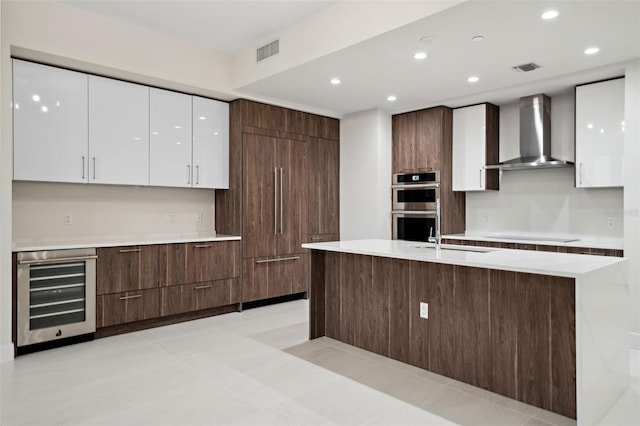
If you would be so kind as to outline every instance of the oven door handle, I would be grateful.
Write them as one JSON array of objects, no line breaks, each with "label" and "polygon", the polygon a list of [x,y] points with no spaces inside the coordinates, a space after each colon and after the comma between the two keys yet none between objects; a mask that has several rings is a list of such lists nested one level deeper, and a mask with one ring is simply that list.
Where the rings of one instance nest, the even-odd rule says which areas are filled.
[{"label": "oven door handle", "polygon": [[62,262],[77,261],[95,259],[97,259],[98,255],[94,255],[90,256],[68,257],[61,258],[49,259],[27,260],[22,260],[18,261],[19,264],[38,265],[43,264],[60,263]]},{"label": "oven door handle", "polygon": [[436,211],[435,210],[425,211],[417,211],[397,210],[393,210],[391,213],[394,215],[402,214],[409,215],[436,215]]},{"label": "oven door handle", "polygon": [[416,189],[437,189],[441,186],[440,185],[439,183],[435,183],[431,184],[396,184],[391,186],[392,189],[401,189],[405,190]]}]

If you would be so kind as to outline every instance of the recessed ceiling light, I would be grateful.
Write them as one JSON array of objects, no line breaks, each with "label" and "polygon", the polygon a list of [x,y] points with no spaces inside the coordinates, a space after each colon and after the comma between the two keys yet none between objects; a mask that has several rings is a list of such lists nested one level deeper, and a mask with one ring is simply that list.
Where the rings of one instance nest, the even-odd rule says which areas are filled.
[{"label": "recessed ceiling light", "polygon": [[414,59],[418,60],[422,60],[426,58],[427,57],[427,53],[423,52],[416,52],[414,55]]},{"label": "recessed ceiling light", "polygon": [[559,15],[558,11],[554,10],[551,10],[544,12],[541,16],[542,19],[547,20],[553,19],[557,17]]},{"label": "recessed ceiling light", "polygon": [[202,120],[206,120],[206,117],[204,116],[199,116],[199,119]]},{"label": "recessed ceiling light", "polygon": [[483,41],[485,38],[484,36],[478,35],[473,37],[472,36],[472,41],[477,42]]},{"label": "recessed ceiling light", "polygon": [[174,128],[177,129],[181,129],[181,126],[177,125],[175,125]]},{"label": "recessed ceiling light", "polygon": [[36,94],[35,93],[32,97],[32,100],[35,102],[39,102],[40,100],[40,96]]},{"label": "recessed ceiling light", "polygon": [[599,48],[594,46],[595,47],[590,47],[586,49],[585,48],[584,54],[588,55],[592,55],[597,53],[599,52]]},{"label": "recessed ceiling light", "polygon": [[41,108],[42,112],[46,112],[48,111],[48,107],[46,106],[42,106]]},{"label": "recessed ceiling light", "polygon": [[330,83],[334,85],[338,85],[341,84],[341,80],[338,78],[332,78],[330,81]]},{"label": "recessed ceiling light", "polygon": [[420,37],[420,42],[425,43],[431,43],[436,41],[437,37],[435,36],[425,36],[421,38]]},{"label": "recessed ceiling light", "polygon": [[476,76],[472,76],[468,78],[468,82],[473,83],[480,81],[478,80],[480,79]]},{"label": "recessed ceiling light", "polygon": [[397,99],[397,97],[393,95],[389,95],[387,98],[387,101],[392,102],[396,101]]}]

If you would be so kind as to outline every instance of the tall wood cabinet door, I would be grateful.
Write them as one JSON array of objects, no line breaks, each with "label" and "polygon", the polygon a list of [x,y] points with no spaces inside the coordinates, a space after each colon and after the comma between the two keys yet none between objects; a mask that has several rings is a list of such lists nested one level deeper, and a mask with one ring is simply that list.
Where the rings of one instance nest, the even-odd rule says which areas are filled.
[{"label": "tall wood cabinet door", "polygon": [[308,184],[309,204],[309,234],[313,235],[334,234],[339,234],[339,148],[339,141],[316,138],[311,138],[309,144],[309,179]]},{"label": "tall wood cabinet door", "polygon": [[145,289],[157,287],[160,282],[159,278],[161,253],[161,246],[151,245],[145,246],[97,248],[96,280],[97,288],[97,294],[104,294]]},{"label": "tall wood cabinet door", "polygon": [[91,75],[89,81],[89,183],[144,185],[149,185],[149,87]]},{"label": "tall wood cabinet door", "polygon": [[277,143],[278,173],[277,191],[279,204],[276,209],[278,213],[277,225],[278,231],[276,238],[276,254],[282,254],[297,253],[301,251],[301,244],[304,243],[308,234],[307,169],[308,143],[304,142],[283,139],[279,139]]},{"label": "tall wood cabinet door", "polygon": [[416,130],[414,155],[415,157],[415,166],[416,171],[442,171],[441,158],[441,153],[443,134],[443,126],[444,124],[442,108],[429,108],[431,109],[421,110],[416,112]]},{"label": "tall wood cabinet door", "polygon": [[415,161],[414,152],[416,141],[416,113],[412,112],[393,116],[392,121],[393,144],[392,149],[392,165],[393,173],[406,173],[415,171]]},{"label": "tall wood cabinet door", "polygon": [[13,70],[14,179],[18,180],[87,183],[88,169],[88,110],[87,106],[88,94],[87,75],[80,73],[14,59]]},{"label": "tall wood cabinet door", "polygon": [[267,256],[275,254],[276,235],[279,231],[280,223],[276,221],[280,208],[276,191],[279,187],[280,171],[276,164],[276,139],[271,137],[244,133],[243,138],[243,228],[243,258]]}]

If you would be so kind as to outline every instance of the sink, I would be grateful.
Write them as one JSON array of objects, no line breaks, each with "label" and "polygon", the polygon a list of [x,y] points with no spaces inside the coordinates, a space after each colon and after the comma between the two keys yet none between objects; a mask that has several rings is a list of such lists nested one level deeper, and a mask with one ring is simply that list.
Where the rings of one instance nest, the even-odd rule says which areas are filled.
[{"label": "sink", "polygon": [[[441,251],[461,251],[465,252],[484,253],[488,253],[496,250],[486,248],[466,246],[446,245],[442,245]],[[414,248],[435,250],[435,245],[429,245],[427,246],[414,246]]]}]

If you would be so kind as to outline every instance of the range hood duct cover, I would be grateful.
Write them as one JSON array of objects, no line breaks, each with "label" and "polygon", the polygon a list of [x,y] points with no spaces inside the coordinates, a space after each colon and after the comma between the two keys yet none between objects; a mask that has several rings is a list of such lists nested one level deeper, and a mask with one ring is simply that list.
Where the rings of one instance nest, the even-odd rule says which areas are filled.
[{"label": "range hood duct cover", "polygon": [[534,95],[520,98],[520,157],[495,165],[486,167],[488,169],[517,170],[522,169],[567,167],[573,164],[563,160],[558,160],[551,157],[551,100],[547,95],[541,94]]}]

